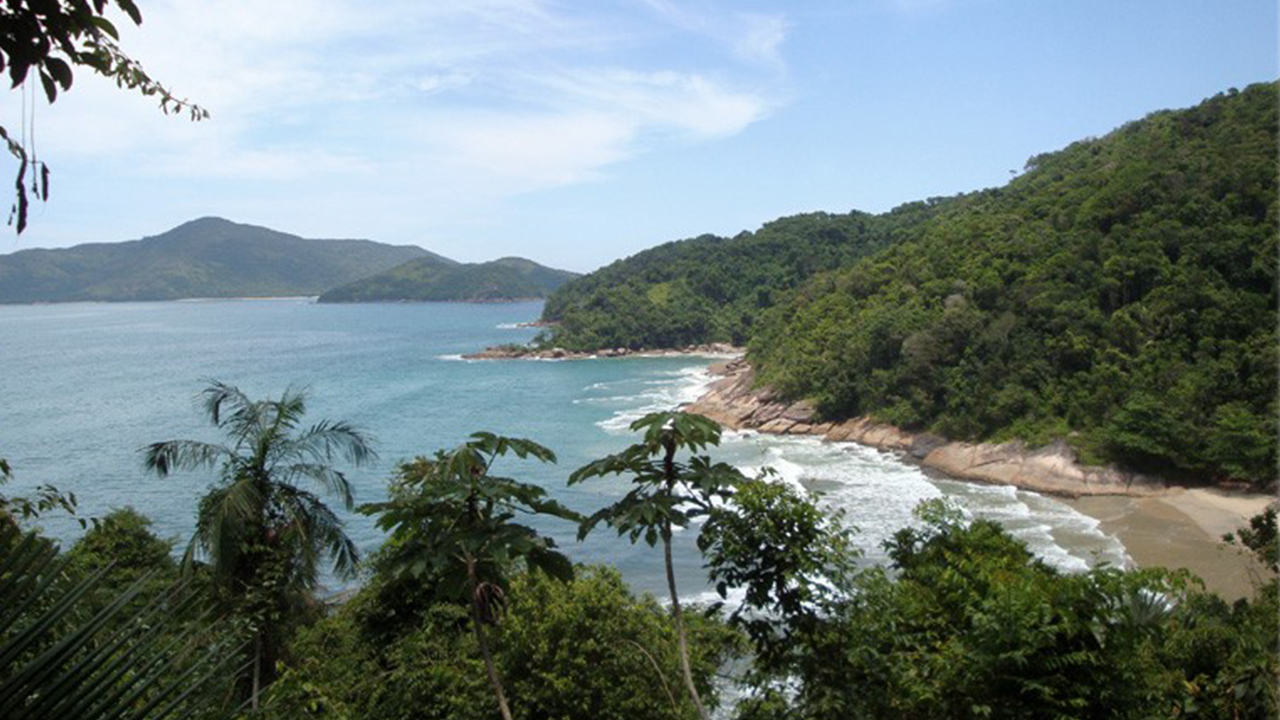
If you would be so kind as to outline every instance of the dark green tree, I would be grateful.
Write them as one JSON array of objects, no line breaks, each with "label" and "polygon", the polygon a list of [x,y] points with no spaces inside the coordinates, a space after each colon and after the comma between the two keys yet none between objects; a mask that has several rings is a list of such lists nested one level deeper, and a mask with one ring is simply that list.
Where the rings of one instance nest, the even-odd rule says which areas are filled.
[{"label": "dark green tree", "polygon": [[765,477],[740,484],[728,503],[713,508],[697,540],[713,583],[723,599],[733,590],[743,590],[743,603],[730,614],[729,622],[746,630],[755,645],[757,667],[763,675],[784,676],[789,672],[790,652],[800,645],[794,635],[814,633],[822,618],[850,587],[859,551],[852,543],[853,529],[844,525],[844,513],[817,507],[815,496],[807,495],[786,484]]},{"label": "dark green tree", "polygon": [[[643,432],[643,440],[618,453],[585,465],[570,476],[569,485],[608,475],[629,476],[633,487],[623,498],[593,514],[582,523],[578,538],[585,538],[600,522],[604,522],[634,542],[641,538],[652,547],[661,541],[672,613],[677,631],[683,679],[690,697],[703,720],[710,718],[692,675],[686,631],[674,575],[671,542],[673,529],[687,527],[693,519],[708,515],[717,503],[732,496],[734,488],[746,479],[739,470],[725,463],[713,463],[709,457],[691,454],[720,443],[721,427],[713,421],[698,415],[679,412],[663,412],[646,415],[629,425],[632,431]],[[682,450],[692,455],[684,459],[677,457]]]},{"label": "dark green tree", "polygon": [[[517,702],[512,709],[517,719],[688,720],[693,706],[680,691],[677,644],[671,615],[650,596],[637,597],[614,569],[579,566],[572,581],[563,582],[537,570],[513,575],[502,622],[490,628],[490,645],[505,688]],[[449,599],[428,600],[414,621],[372,638],[362,626],[370,616],[384,616],[400,605],[373,587],[384,579],[379,572],[347,602],[311,627],[301,630],[291,649],[296,660],[270,689],[264,705],[267,718],[378,718],[382,720],[485,720],[495,717],[492,694],[465,606]],[[713,677],[739,636],[721,623],[696,615],[689,618],[695,677],[704,682]]]},{"label": "dark green tree", "polygon": [[548,497],[542,488],[490,473],[496,459],[509,454],[554,463],[554,452],[532,441],[479,432],[472,435],[471,440],[448,452],[440,451],[431,459],[421,457],[402,465],[392,487],[390,501],[361,506],[361,512],[378,515],[378,526],[391,533],[386,563],[402,574],[418,578],[429,578],[443,585],[445,593],[468,605],[472,627],[503,720],[512,718],[503,684],[494,661],[485,627],[496,624],[505,607],[507,589],[512,572],[520,566],[541,571],[565,581],[574,575],[570,561],[555,549],[555,542],[532,528],[514,521],[520,515],[547,515],[577,521],[581,517]]},{"label": "dark green tree", "polygon": [[323,420],[307,428],[302,424],[306,409],[305,392],[288,390],[277,400],[252,400],[238,389],[215,380],[203,391],[204,409],[211,423],[227,437],[226,445],[186,439],[157,442],[144,449],[146,467],[163,478],[178,469],[218,468],[219,481],[200,501],[195,531],[183,559],[189,569],[197,557],[207,559],[220,600],[248,624],[254,637],[249,674],[242,682],[244,695],[256,705],[261,688],[273,679],[284,627],[295,617],[318,583],[321,560],[328,555],[338,576],[352,577],[358,558],[357,548],[345,532],[342,520],[314,493],[298,483],[310,483],[335,496],[348,511],[353,507],[352,489],[345,475],[333,466],[341,458],[357,466],[377,457],[369,437],[347,422]]}]

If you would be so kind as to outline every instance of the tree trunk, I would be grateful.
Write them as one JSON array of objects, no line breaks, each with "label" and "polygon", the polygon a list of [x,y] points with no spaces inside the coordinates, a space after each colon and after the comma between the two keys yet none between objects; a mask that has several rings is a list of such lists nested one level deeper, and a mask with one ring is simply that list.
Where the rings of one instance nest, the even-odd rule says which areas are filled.
[{"label": "tree trunk", "polygon": [[468,575],[472,592],[471,607],[474,632],[484,661],[489,679],[497,700],[503,720],[512,720],[512,716],[507,702],[501,680],[495,667],[483,627],[483,619],[476,593],[478,580],[476,576],[474,561],[468,559],[467,566]]},{"label": "tree trunk", "polygon": [[[683,622],[683,617],[678,597],[672,557],[670,523],[665,523],[662,533],[666,574],[671,600],[672,612],[677,631],[678,647],[683,677],[690,696],[701,719],[710,720],[693,681],[688,651],[688,645]],[[663,462],[664,476],[669,494],[673,492],[677,480],[674,463],[677,446],[674,438],[668,435],[661,440],[665,451]]]},{"label": "tree trunk", "polygon": [[672,559],[671,538],[670,528],[666,527],[663,532],[664,556],[668,586],[670,591],[672,612],[676,627],[679,653],[683,677],[689,693],[699,715],[702,720],[709,720],[709,716],[703,705],[693,680],[691,670],[686,636],[683,622],[683,618],[677,592]]},{"label": "tree trunk", "polygon": [[255,637],[251,697],[251,707],[254,712],[258,711],[259,707],[259,697],[261,686],[262,642],[262,636],[260,630]]},{"label": "tree trunk", "polygon": [[473,606],[473,626],[490,681],[499,705],[500,712],[504,720],[512,720],[512,716],[506,700],[504,691],[490,652],[486,635],[483,629],[479,612]]}]

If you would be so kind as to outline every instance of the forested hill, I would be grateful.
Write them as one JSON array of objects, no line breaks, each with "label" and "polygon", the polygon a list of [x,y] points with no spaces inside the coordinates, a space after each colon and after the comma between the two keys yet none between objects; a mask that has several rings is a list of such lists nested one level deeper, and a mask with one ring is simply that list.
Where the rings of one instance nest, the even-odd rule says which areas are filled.
[{"label": "forested hill", "polygon": [[389,270],[329,291],[320,296],[319,302],[442,301],[487,302],[543,298],[575,277],[577,273],[549,268],[524,258],[509,257],[483,263],[465,264],[434,257],[423,257],[406,262]]},{"label": "forested hill", "polygon": [[31,249],[0,256],[0,303],[161,300],[185,298],[316,295],[328,289],[393,267],[410,259],[432,255],[417,246],[394,246],[363,240],[310,240],[265,228],[209,217],[188,222],[160,235],[130,242],[86,244],[64,249]]},{"label": "forested hill", "polygon": [[879,216],[856,212],[845,214],[814,213],[784,218],[768,223],[753,233],[745,232],[730,239],[711,235],[664,244],[616,262],[565,285],[547,300],[542,319],[557,324],[548,343],[574,350],[623,347],[632,349],[681,346],[710,342],[744,343],[752,334],[761,312],[814,273],[844,266],[873,251],[887,246],[937,211],[930,204],[916,203]]},{"label": "forested hill", "polygon": [[844,270],[817,276],[765,317],[749,348],[763,380],[790,396],[813,398],[826,416],[871,415],[909,429],[929,429],[952,438],[1045,440],[1065,436],[1092,458],[1168,474],[1273,482],[1276,476],[1277,398],[1277,224],[1277,86],[1272,82],[1218,95],[1189,110],[1159,112],[1098,138],[1030,159],[1026,173],[1003,187],[955,200],[902,241]]}]

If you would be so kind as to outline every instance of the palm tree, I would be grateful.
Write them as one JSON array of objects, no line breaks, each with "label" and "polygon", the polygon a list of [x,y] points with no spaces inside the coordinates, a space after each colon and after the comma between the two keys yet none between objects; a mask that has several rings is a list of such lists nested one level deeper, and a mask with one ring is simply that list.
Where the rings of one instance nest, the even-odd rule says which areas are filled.
[{"label": "palm tree", "polygon": [[304,429],[305,391],[287,389],[278,400],[252,400],[234,386],[212,380],[202,394],[205,414],[226,437],[225,445],[191,440],[168,440],[144,448],[146,467],[162,477],[177,469],[219,468],[219,483],[200,501],[195,531],[184,556],[184,566],[190,569],[198,555],[206,559],[220,598],[248,623],[254,638],[250,657],[251,677],[242,678],[242,686],[255,708],[260,690],[273,679],[278,646],[278,626],[306,601],[318,583],[320,562],[325,555],[332,559],[334,572],[341,577],[353,577],[358,557],[357,547],[344,531],[342,520],[314,493],[298,484],[306,481],[339,498],[346,510],[353,507],[352,489],[345,475],[332,466],[339,457],[357,466],[377,457],[366,434],[347,423],[323,420]]},{"label": "palm tree", "polygon": [[662,412],[647,415],[630,424],[631,431],[644,431],[643,441],[615,454],[588,464],[574,472],[568,480],[571,485],[593,477],[618,474],[632,476],[633,489],[617,502],[596,512],[581,524],[578,539],[584,539],[601,520],[615,528],[619,535],[626,534],[634,544],[641,536],[651,547],[661,540],[673,618],[675,622],[683,678],[689,695],[702,720],[710,719],[693,680],[683,619],[674,572],[671,541],[673,527],[686,527],[692,519],[710,514],[718,502],[729,498],[745,478],[736,468],[724,463],[712,463],[709,457],[693,455],[685,463],[677,460],[677,451],[684,450],[695,453],[720,442],[721,428],[717,423],[700,415],[678,412]]},{"label": "palm tree", "polygon": [[574,571],[569,559],[556,550],[555,542],[528,526],[514,522],[518,514],[533,515],[544,514],[578,522],[581,516],[547,497],[543,488],[490,474],[495,459],[508,454],[555,463],[554,452],[532,441],[479,432],[451,452],[438,451],[432,459],[421,457],[401,466],[388,502],[364,505],[360,512],[379,515],[378,526],[392,534],[387,546],[395,572],[415,577],[430,576],[439,581],[443,590],[469,605],[473,630],[503,719],[511,720],[512,716],[502,682],[493,660],[485,627],[496,623],[505,606],[505,587],[517,566],[540,570],[559,580],[571,580]]}]

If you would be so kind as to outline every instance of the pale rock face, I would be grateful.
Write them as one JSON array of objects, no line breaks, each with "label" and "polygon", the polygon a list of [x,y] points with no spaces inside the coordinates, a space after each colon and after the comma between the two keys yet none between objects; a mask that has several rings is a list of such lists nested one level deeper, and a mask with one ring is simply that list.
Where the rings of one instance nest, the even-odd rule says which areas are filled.
[{"label": "pale rock face", "polygon": [[1107,467],[1080,466],[1075,451],[1061,439],[1041,448],[1027,448],[1024,443],[982,444],[952,442],[928,433],[915,434],[863,417],[836,422],[818,422],[816,410],[810,401],[785,403],[768,387],[755,387],[754,371],[743,357],[712,365],[710,372],[723,376],[710,385],[705,395],[682,409],[708,417],[731,429],[751,429],[770,434],[812,434],[833,442],[854,442],[882,449],[900,451],[924,465],[961,479],[1011,485],[1028,490],[1068,496],[1095,495],[1118,495],[1141,496],[1164,494],[1170,488],[1160,479]]}]

